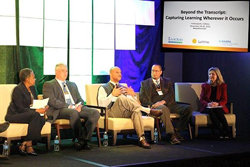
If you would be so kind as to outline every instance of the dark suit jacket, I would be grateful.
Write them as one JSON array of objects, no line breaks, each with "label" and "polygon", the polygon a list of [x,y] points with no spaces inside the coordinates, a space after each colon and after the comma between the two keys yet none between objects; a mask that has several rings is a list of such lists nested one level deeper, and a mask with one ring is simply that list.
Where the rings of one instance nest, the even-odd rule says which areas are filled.
[{"label": "dark suit jacket", "polygon": [[[30,109],[31,99],[30,93],[28,91],[25,85],[21,82],[14,88],[14,89],[12,93],[12,99],[7,112],[5,120],[8,116],[12,115],[27,112],[35,109]],[[36,91],[34,86],[33,85],[30,89],[35,100],[36,98],[37,100],[37,96]]]},{"label": "dark suit jacket", "polygon": [[[65,102],[65,97],[63,91],[61,87],[56,79],[53,79],[53,80],[45,82],[43,86],[43,94],[44,98],[49,98],[49,103],[48,101],[49,107],[49,108],[47,112],[48,118],[53,117],[53,120],[49,120],[50,122],[54,122],[56,120],[59,113],[61,109],[66,108],[70,105]],[[66,81],[67,86],[75,103],[78,104],[76,103],[82,102],[82,105],[84,105],[84,102],[82,98],[81,97],[76,84],[74,82]]]},{"label": "dark suit jacket", "polygon": [[[223,83],[222,84],[217,86],[216,101],[217,103],[218,101],[219,105],[224,106],[223,109],[225,113],[229,113],[229,111],[227,107],[225,106],[227,102],[227,84]],[[204,111],[208,103],[212,101],[210,100],[211,92],[211,85],[207,83],[203,83],[205,84],[202,84],[202,89],[200,97],[201,109],[201,111]]]},{"label": "dark suit jacket", "polygon": [[[149,104],[150,106],[155,103],[152,99],[152,91],[156,90],[153,88],[154,84],[152,78],[150,78],[141,82],[140,94],[139,98],[140,98],[141,105],[147,107]],[[174,91],[173,89],[171,80],[168,78],[161,78],[160,81],[161,86],[163,95],[166,102],[166,106],[174,102],[175,102],[175,96]]]}]

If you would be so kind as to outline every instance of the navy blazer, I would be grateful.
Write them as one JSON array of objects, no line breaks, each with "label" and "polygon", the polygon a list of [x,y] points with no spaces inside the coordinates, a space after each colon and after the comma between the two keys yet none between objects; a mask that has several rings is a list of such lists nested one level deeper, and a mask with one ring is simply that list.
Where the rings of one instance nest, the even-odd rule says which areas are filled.
[{"label": "navy blazer", "polygon": [[[35,111],[34,109],[30,109],[31,100],[31,96],[28,90],[25,85],[21,82],[13,89],[11,102],[8,108],[8,110],[5,119],[7,120],[10,115],[13,115],[22,113],[27,112],[32,110]],[[31,86],[30,89],[32,93],[34,99],[37,99],[37,94],[34,86]]]},{"label": "navy blazer", "polygon": [[[49,98],[49,103],[48,101],[49,107],[49,108],[47,112],[47,116],[49,117],[53,117],[53,119],[52,120],[48,120],[49,122],[53,122],[56,120],[61,109],[66,108],[70,105],[65,102],[65,97],[63,91],[61,87],[56,79],[53,79],[53,80],[45,82],[43,86],[43,97],[45,98]],[[84,105],[84,101],[81,97],[76,84],[74,82],[66,81],[67,86],[75,103],[78,104],[76,103],[82,102],[82,105]]]}]

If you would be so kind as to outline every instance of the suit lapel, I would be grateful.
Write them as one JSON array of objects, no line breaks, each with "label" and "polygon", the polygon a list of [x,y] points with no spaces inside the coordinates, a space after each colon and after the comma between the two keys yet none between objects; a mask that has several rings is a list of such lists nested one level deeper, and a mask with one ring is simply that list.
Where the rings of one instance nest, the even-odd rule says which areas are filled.
[{"label": "suit lapel", "polygon": [[56,89],[61,97],[62,98],[65,100],[65,98],[61,85],[60,87],[60,83],[58,83],[58,82],[55,78],[54,80],[54,84],[55,82]]}]

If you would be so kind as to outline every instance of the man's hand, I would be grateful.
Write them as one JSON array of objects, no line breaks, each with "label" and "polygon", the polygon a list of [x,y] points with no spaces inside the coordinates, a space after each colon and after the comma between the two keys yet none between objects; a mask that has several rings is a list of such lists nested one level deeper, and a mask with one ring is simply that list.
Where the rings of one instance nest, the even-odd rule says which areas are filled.
[{"label": "man's hand", "polygon": [[121,87],[117,88],[114,88],[112,92],[112,95],[116,97],[121,95],[123,92],[123,88]]},{"label": "man's hand", "polygon": [[79,112],[80,112],[83,105],[79,105],[74,109],[77,110]]},{"label": "man's hand", "polygon": [[131,86],[129,87],[124,88],[124,90],[125,94],[133,96],[135,96],[135,93],[132,87]]},{"label": "man's hand", "polygon": [[161,105],[164,105],[166,103],[165,100],[161,100],[163,101],[159,101],[152,105],[152,108],[156,108]]}]

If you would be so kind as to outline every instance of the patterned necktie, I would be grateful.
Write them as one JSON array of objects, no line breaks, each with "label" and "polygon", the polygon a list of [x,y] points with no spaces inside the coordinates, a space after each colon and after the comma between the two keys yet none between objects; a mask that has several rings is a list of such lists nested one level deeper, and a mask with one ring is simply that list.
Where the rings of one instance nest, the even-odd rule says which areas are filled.
[{"label": "patterned necktie", "polygon": [[160,81],[158,80],[156,80],[156,88],[159,89],[160,89]]},{"label": "patterned necktie", "polygon": [[69,92],[66,87],[66,85],[67,87],[66,82],[62,82],[63,90],[66,102],[66,103],[70,105],[73,104],[71,100]]}]

